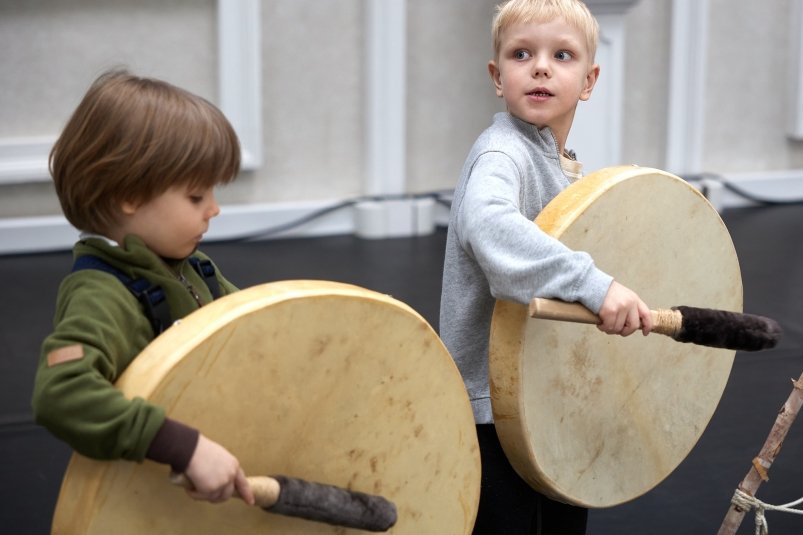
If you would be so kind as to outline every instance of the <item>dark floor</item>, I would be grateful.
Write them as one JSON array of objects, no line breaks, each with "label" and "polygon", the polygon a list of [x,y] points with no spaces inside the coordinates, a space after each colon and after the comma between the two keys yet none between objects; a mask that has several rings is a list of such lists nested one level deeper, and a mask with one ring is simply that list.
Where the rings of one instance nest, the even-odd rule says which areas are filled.
[{"label": "dark floor", "polygon": [[[745,311],[771,316],[781,322],[786,334],[777,348],[763,353],[738,353],[729,383],[713,419],[692,453],[665,482],[644,496],[620,507],[591,511],[589,535],[650,534],[716,534],[736,485],[744,476],[770,430],[778,410],[791,391],[790,379],[799,377],[803,369],[803,268],[800,230],[803,226],[803,206],[790,206],[734,209],[723,214],[739,255],[745,290]],[[0,365],[0,533],[47,534],[63,470],[71,452],[31,422],[29,400],[39,343],[49,330],[57,284],[72,262],[69,253],[0,256],[0,278],[3,282],[3,297],[0,301],[0,346],[5,348]],[[213,256],[228,278],[242,287],[280,279],[323,279],[347,282],[392,295],[415,308],[437,329],[444,233],[441,229],[430,237],[373,241],[350,237],[207,244],[203,250]],[[759,490],[758,497],[775,505],[803,497],[803,422],[798,422],[791,430],[766,483]],[[772,535],[803,533],[803,518],[793,514],[767,513]],[[738,533],[753,533],[753,518],[750,514]]]}]

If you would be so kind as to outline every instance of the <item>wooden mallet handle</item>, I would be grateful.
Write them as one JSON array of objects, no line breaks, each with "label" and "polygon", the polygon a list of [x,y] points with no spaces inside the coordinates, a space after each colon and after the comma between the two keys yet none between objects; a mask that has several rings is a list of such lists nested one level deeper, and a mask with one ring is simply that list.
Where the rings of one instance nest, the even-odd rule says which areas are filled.
[{"label": "wooden mallet handle", "polygon": [[[529,316],[535,318],[590,324],[601,324],[600,318],[590,310],[581,304],[541,298],[533,298],[529,305]],[[653,328],[652,332],[666,335],[674,338],[680,330],[682,323],[682,316],[680,312],[675,310],[660,309],[650,311],[652,316]]]},{"label": "wooden mallet handle", "polygon": [[[263,508],[268,508],[274,505],[278,500],[281,490],[279,482],[274,478],[266,476],[247,476],[247,480],[255,498],[255,504]],[[190,490],[194,490],[194,485],[184,474],[173,472],[170,475],[170,482],[177,486]],[[239,494],[235,492],[238,498],[242,498]]]}]

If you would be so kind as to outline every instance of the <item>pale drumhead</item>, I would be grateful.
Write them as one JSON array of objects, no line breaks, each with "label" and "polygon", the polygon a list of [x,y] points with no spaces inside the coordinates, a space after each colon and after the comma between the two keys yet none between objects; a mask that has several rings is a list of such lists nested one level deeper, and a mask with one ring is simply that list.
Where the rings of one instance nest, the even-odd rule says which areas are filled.
[{"label": "pale drumhead", "polygon": [[[349,285],[317,281],[289,281],[253,287],[218,300],[185,318],[156,339],[138,356],[116,385],[129,397],[141,396],[165,407],[169,416],[193,425],[237,455],[247,475],[282,474],[384,496],[396,504],[399,520],[389,534],[470,534],[479,500],[480,463],[473,417],[463,383],[451,357],[427,322],[409,307],[385,295]],[[154,463],[98,462],[74,455],[65,477],[54,519],[54,533],[131,534],[154,533],[340,534],[361,532],[264,512],[234,499],[220,506],[194,501],[168,482],[168,468]]]},{"label": "pale drumhead", "polygon": [[[690,452],[709,422],[727,382],[735,351],[679,343],[665,336],[635,334],[626,338],[605,335],[592,326],[528,318],[525,306],[498,301],[494,314],[490,344],[491,393],[494,416],[501,442],[516,471],[536,489],[559,500],[588,507],[607,507],[629,501],[647,492],[668,476]],[[570,186],[550,203],[535,220],[541,228],[573,249],[589,252],[599,267],[624,285],[636,291],[652,309],[681,305],[742,311],[742,285],[737,256],[727,230],[716,211],[701,194],[681,179],[659,170],[634,167],[619,167],[601,170]]]}]

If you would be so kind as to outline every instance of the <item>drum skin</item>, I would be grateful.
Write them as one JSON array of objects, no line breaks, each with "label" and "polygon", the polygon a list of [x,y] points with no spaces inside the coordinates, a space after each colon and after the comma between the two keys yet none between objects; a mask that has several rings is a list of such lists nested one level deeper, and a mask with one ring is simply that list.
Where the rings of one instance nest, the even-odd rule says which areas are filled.
[{"label": "drum skin", "polygon": [[[480,460],[472,412],[461,377],[447,350],[427,322],[408,306],[388,296],[354,286],[325,281],[286,281],[256,286],[222,298],[193,313],[158,337],[137,357],[115,385],[129,397],[140,396],[165,407],[169,416],[194,426],[237,456],[247,475],[285,475],[384,496],[396,504],[399,519],[389,534],[470,534],[479,501]],[[269,513],[235,499],[216,505],[193,500],[168,482],[168,467],[151,462],[95,461],[76,454],[70,459],[53,520],[53,533],[109,534],[176,533],[332,534],[365,532]]]},{"label": "drum skin", "polygon": [[[534,488],[556,500],[592,508],[611,507],[639,497],[660,483],[681,463],[699,439],[715,411],[730,374],[735,351],[680,343],[661,335],[610,336],[599,331],[596,326],[528,318],[525,305],[498,300],[494,311],[490,342],[490,376],[493,413],[501,443],[515,470]],[[589,252],[598,267],[638,293],[651,309],[682,305],[742,311],[742,282],[736,253],[727,229],[716,211],[700,193],[680,178],[656,169],[628,166],[602,169],[578,181],[556,196],[535,219],[540,228],[573,249]]]}]

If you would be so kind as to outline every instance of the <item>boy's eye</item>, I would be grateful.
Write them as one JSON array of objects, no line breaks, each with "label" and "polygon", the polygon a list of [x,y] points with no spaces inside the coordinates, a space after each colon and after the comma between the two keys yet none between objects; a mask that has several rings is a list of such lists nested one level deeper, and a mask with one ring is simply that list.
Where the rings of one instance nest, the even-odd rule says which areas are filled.
[{"label": "boy's eye", "polygon": [[569,52],[565,50],[560,50],[562,51],[558,51],[555,55],[555,58],[561,61],[567,61],[571,59],[572,59],[572,54]]},{"label": "boy's eye", "polygon": [[203,195],[189,195],[189,198],[192,203],[197,204],[201,203],[203,200]]},{"label": "boy's eye", "polygon": [[530,56],[529,52],[525,50],[516,50],[513,54],[514,59],[519,60],[524,60],[529,58]]}]

